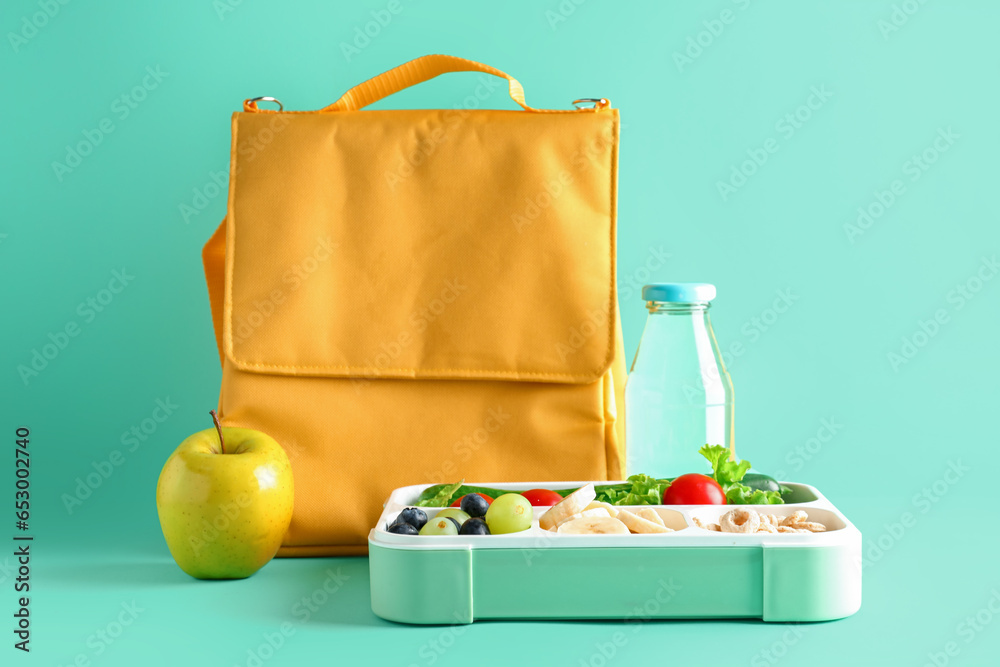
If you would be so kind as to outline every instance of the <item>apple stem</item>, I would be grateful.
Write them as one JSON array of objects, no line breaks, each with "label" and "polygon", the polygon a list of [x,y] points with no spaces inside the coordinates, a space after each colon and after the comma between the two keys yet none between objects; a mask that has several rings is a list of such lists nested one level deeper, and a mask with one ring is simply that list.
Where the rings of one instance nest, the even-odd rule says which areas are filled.
[{"label": "apple stem", "polygon": [[212,417],[216,427],[219,437],[221,453],[225,454],[223,434],[222,433],[222,429],[217,413],[213,408],[209,413]]}]

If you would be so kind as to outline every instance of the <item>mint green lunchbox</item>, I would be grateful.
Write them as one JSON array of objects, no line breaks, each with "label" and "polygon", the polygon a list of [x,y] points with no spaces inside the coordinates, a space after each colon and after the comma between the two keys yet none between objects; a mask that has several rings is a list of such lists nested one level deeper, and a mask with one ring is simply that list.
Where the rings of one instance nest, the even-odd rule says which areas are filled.
[{"label": "mint green lunchbox", "polygon": [[[413,504],[427,485],[402,487],[392,492],[376,527],[369,534],[371,596],[373,612],[384,619],[409,624],[465,624],[484,619],[584,619],[755,618],[773,622],[827,621],[853,615],[861,605],[861,533],[813,486],[784,482],[792,490],[785,505],[750,507],[782,518],[803,509],[810,520],[826,525],[826,533],[721,533],[695,526],[695,516],[706,526],[735,506],[651,506],[675,533],[634,535],[564,535],[540,529],[537,518],[549,508],[536,508],[532,528],[515,534],[478,536],[421,536],[390,534],[386,530],[401,510]],[[564,489],[581,487],[585,482],[535,482],[514,484],[476,484],[516,492],[536,488]],[[431,519],[440,508],[424,508]]]}]

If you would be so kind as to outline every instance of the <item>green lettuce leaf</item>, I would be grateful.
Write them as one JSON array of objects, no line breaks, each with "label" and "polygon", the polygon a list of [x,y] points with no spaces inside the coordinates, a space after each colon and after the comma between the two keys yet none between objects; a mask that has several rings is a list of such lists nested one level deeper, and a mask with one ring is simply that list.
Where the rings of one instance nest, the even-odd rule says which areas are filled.
[{"label": "green lettuce leaf", "polygon": [[425,498],[426,492],[421,497],[415,505],[419,507],[448,507],[452,501],[452,497],[455,493],[464,483],[464,479],[454,484],[448,485],[440,485],[433,494]]},{"label": "green lettuce leaf", "polygon": [[657,505],[662,504],[663,491],[671,484],[669,479],[659,479],[646,475],[639,474],[630,476],[625,484],[597,486],[595,490],[597,494],[597,500],[615,505]]},{"label": "green lettuce leaf", "polygon": [[781,492],[757,490],[752,489],[748,486],[740,483],[744,476],[751,469],[751,464],[748,460],[736,461],[730,461],[730,450],[722,445],[710,445],[706,444],[698,450],[709,462],[712,466],[712,476],[722,488],[729,504],[784,504]]},{"label": "green lettuce leaf", "polygon": [[742,484],[737,483],[728,486],[725,490],[727,501],[731,504],[752,504],[756,505],[765,504],[783,504],[784,502],[779,492],[771,491],[756,490]]},{"label": "green lettuce leaf", "polygon": [[699,449],[699,453],[703,455],[712,465],[714,479],[721,485],[731,484],[739,482],[751,467],[750,461],[730,461],[730,450],[722,445],[711,445],[706,444]]}]

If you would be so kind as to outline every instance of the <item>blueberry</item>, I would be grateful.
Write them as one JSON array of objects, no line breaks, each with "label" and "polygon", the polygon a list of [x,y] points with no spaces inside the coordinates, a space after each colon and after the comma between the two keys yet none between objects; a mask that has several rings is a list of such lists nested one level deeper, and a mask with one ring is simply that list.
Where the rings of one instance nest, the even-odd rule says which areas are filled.
[{"label": "blueberry", "polygon": [[489,503],[476,493],[471,493],[464,496],[461,501],[461,509],[472,517],[484,517],[489,507]]},{"label": "blueberry", "polygon": [[403,510],[397,517],[396,522],[400,522],[409,524],[419,531],[427,522],[428,518],[426,513],[421,508],[411,507]]},{"label": "blueberry", "polygon": [[452,522],[459,531],[461,531],[462,524],[455,518],[450,516],[445,517],[445,518]]},{"label": "blueberry", "polygon": [[407,535],[416,535],[420,532],[412,525],[402,521],[397,521],[387,528],[388,533]]},{"label": "blueberry", "polygon": [[472,518],[463,524],[459,532],[462,535],[491,535],[490,531],[485,521],[480,518]]}]

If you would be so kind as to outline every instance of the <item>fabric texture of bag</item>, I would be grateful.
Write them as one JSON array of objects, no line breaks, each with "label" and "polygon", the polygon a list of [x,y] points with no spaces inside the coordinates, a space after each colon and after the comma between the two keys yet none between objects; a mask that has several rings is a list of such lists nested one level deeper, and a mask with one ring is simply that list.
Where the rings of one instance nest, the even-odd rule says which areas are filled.
[{"label": "fabric texture of bag", "polygon": [[[225,425],[257,429],[274,437],[288,452],[295,478],[294,516],[278,556],[366,554],[368,534],[392,488],[414,484],[466,480],[471,483],[622,478],[624,455],[622,400],[626,373],[616,289],[616,206],[619,115],[604,99],[591,108],[557,111],[528,108],[520,84],[495,68],[447,55],[419,58],[357,86],[328,108],[306,112],[269,111],[249,101],[233,116],[229,196],[226,218],[205,246],[203,257],[222,369],[219,413]],[[519,110],[364,110],[373,101],[440,74],[461,70],[506,78]]]}]

